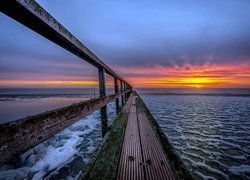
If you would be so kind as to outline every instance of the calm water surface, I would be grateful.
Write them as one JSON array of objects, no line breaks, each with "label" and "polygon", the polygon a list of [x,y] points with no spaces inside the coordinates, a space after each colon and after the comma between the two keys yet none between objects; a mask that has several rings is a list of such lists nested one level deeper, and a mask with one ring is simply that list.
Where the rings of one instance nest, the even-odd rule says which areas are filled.
[{"label": "calm water surface", "polygon": [[152,113],[178,153],[197,179],[250,179],[250,96],[240,97],[234,96],[216,96],[194,95],[147,95],[149,94],[141,96]]},{"label": "calm water surface", "polygon": [[[0,124],[8,122],[17,120],[25,117],[30,116],[41,113],[51,110],[67,106],[81,101],[85,101],[91,98],[96,98],[99,96],[98,89],[92,88],[56,88],[52,89],[40,88],[14,88],[10,89],[0,89]],[[112,94],[114,90],[112,89],[107,89],[107,94]]]}]

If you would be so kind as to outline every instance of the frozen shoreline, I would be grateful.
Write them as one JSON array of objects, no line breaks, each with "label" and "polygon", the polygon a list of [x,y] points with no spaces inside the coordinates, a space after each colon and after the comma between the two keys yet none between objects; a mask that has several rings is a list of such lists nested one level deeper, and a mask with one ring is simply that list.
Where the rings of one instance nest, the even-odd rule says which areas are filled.
[{"label": "frozen shoreline", "polygon": [[[0,168],[0,179],[25,179],[25,178],[37,180],[47,177],[48,178],[58,174],[61,168],[68,164],[73,162],[76,159],[80,159],[82,167],[79,169],[83,169],[91,157],[91,156],[98,146],[102,144],[101,129],[101,123],[99,109],[90,115],[80,120],[71,126],[30,150],[21,155],[16,161],[2,166]],[[110,125],[115,115],[114,103],[110,103],[108,106],[108,115],[109,123]],[[81,171],[79,171],[72,174],[72,173],[68,175],[68,178],[74,178],[78,176]]]}]

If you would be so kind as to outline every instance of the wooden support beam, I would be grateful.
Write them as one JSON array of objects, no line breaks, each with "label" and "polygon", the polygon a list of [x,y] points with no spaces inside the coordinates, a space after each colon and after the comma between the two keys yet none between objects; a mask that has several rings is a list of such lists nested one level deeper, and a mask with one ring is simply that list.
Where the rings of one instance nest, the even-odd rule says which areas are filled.
[{"label": "wooden support beam", "polygon": [[[124,92],[123,87],[123,81],[120,80],[120,92]],[[122,100],[122,105],[124,105],[124,96],[122,94],[121,98]]]},{"label": "wooden support beam", "polygon": [[[127,87],[127,85],[125,81],[124,83],[124,91],[126,91]],[[125,103],[127,100],[127,94],[124,95],[125,99]]]},{"label": "wooden support beam", "polygon": [[112,102],[126,92],[122,93],[119,93],[108,96],[102,97],[97,99],[93,99],[86,101],[74,104],[66,107],[53,110],[43,113],[25,118],[13,122],[2,124],[0,126],[0,165],[5,163],[13,159],[17,156],[48,139],[50,137],[56,134],[81,119],[111,102]]},{"label": "wooden support beam", "polygon": [[[100,68],[98,69],[99,79],[99,96],[102,97],[106,96],[105,78],[105,72],[104,68]],[[104,106],[100,109],[102,125],[102,132],[103,138],[105,134],[106,134],[108,126],[107,113],[107,107],[106,105]]]},{"label": "wooden support beam", "polygon": [[[114,85],[115,93],[118,93],[118,87],[119,89],[118,84],[118,80],[115,76],[114,79]],[[119,105],[119,98],[117,98],[116,101],[116,113],[118,114],[120,110]]]}]

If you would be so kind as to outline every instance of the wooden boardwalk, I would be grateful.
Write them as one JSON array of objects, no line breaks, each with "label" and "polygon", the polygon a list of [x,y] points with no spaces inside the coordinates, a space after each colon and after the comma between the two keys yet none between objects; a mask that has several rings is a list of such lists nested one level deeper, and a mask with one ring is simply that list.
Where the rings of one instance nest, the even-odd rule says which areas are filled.
[{"label": "wooden boardwalk", "polygon": [[[90,100],[86,102],[82,102],[22,119],[17,121],[4,124],[0,126],[0,165],[9,161],[64,129],[80,119],[101,108],[102,133],[103,132],[103,146],[95,152],[92,159],[84,170],[78,178],[99,180],[122,179],[130,180],[137,179],[174,179],[175,176],[178,179],[192,179],[192,177],[184,165],[179,157],[175,152],[157,123],[152,116],[144,104],[141,99],[139,100],[145,110],[138,109],[136,102],[136,92],[132,93],[132,86],[117,74],[76,38],[54,18],[35,1],[20,0],[18,1],[0,1],[0,11],[10,17],[75,55],[97,68],[99,77],[99,98]],[[107,104],[115,100],[116,102],[116,111],[119,113],[110,127],[108,127],[107,110]],[[111,75],[114,79],[114,84],[115,94],[107,96],[105,85],[105,74]],[[126,103],[120,110],[118,97],[122,96],[122,104]],[[168,154],[168,158],[171,163],[172,172],[165,155]],[[120,80],[120,87],[117,85]],[[161,145],[159,144],[158,139],[160,139]]]},{"label": "wooden boardwalk", "polygon": [[131,95],[129,99],[127,109],[129,114],[123,143],[122,150],[119,162],[118,170],[116,180],[136,180],[140,179],[155,180],[174,179],[172,172],[168,163],[165,155],[159,143],[151,126],[145,113],[146,112],[139,112],[136,107],[136,96]]}]

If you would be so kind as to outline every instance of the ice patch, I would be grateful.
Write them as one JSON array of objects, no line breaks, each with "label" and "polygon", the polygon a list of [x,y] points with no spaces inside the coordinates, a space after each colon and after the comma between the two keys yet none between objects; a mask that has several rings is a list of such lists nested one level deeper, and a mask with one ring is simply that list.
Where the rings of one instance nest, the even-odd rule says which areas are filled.
[{"label": "ice patch", "polygon": [[[78,147],[84,140],[83,136],[88,136],[91,132],[95,131],[97,127],[100,123],[99,114],[99,110],[80,120],[68,128],[59,133],[48,140],[42,143],[20,156],[19,160],[22,164],[20,168],[16,168],[9,166],[4,166],[0,167],[0,178],[7,179],[27,179],[27,178],[36,180],[41,179],[48,173],[53,171],[61,167],[67,163],[73,160],[75,156],[79,155]],[[97,147],[93,147],[93,142],[88,143],[87,152],[92,154]],[[87,160],[87,158],[84,159]]]}]

